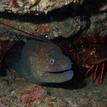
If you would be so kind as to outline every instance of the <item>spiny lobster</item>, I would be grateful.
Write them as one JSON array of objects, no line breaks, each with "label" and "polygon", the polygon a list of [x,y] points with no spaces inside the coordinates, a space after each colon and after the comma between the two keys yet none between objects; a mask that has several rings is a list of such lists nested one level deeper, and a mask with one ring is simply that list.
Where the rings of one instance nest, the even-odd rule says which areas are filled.
[{"label": "spiny lobster", "polygon": [[[67,43],[65,42],[62,43],[65,48],[68,52],[70,57],[74,60],[79,67],[81,66],[85,72],[84,74],[85,78],[91,73],[92,73],[92,77],[94,83],[96,79],[98,74],[100,75],[99,78],[98,84],[99,82],[99,84],[103,84],[103,82],[105,71],[106,66],[105,66],[107,59],[107,48],[106,50],[107,42],[107,36],[103,36],[99,35],[101,33],[97,32],[98,33],[94,32],[96,33],[87,34],[83,34],[79,36],[79,38],[71,43],[71,40],[68,44],[68,40]],[[83,35],[88,35],[86,36]]]}]

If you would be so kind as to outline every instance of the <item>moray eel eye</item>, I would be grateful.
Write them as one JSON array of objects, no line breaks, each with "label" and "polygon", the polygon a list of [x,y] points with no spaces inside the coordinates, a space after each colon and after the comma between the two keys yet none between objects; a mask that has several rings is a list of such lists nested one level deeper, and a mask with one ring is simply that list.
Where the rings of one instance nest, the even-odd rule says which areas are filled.
[{"label": "moray eel eye", "polygon": [[51,62],[49,63],[53,65],[55,62],[55,61],[52,57],[49,62]]}]

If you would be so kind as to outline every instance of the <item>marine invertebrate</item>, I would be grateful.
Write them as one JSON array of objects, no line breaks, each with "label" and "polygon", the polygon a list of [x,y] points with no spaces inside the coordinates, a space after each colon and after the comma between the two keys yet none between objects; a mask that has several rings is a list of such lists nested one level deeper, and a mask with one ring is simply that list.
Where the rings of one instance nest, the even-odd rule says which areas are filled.
[{"label": "marine invertebrate", "polygon": [[98,29],[94,32],[89,29],[88,31],[84,31],[83,33],[75,35],[74,39],[73,37],[71,37],[66,39],[62,38],[57,39],[58,44],[62,47],[65,52],[70,56],[73,61],[77,64],[81,71],[84,71],[84,75],[86,79],[91,73],[92,75],[92,77],[94,83],[99,75],[99,79],[98,83],[101,84],[103,84],[104,81],[103,81],[106,71],[105,73],[106,69],[107,55],[107,48],[106,50],[107,42],[107,37],[106,32],[102,30],[100,31],[98,31]]},{"label": "marine invertebrate", "polygon": [[[99,46],[92,46],[91,48],[89,47],[83,47],[83,53],[76,55],[79,56],[79,55],[83,57],[84,55],[84,58],[79,59],[80,62],[78,63],[81,63],[82,67],[85,68],[87,68],[84,70],[86,70],[85,72],[85,77],[88,77],[86,76],[92,72],[93,77],[92,75],[93,81],[94,82],[95,81],[98,74],[100,72],[99,80],[99,84],[102,84],[103,82],[104,71],[105,65],[105,61],[107,60],[105,55],[103,55],[105,54],[107,54],[102,50],[105,48],[101,49],[103,48]],[[104,47],[106,46],[102,46]],[[101,53],[99,52],[103,52]],[[102,53],[103,53],[105,53],[103,54]],[[89,69],[87,70],[86,69]]]},{"label": "marine invertebrate", "polygon": [[[103,69],[105,69],[105,65],[107,60],[107,56],[106,41],[107,40],[106,36],[102,37],[103,36],[97,35],[100,33],[92,33],[87,36],[81,35],[80,38],[77,39],[73,45],[72,47],[72,43],[70,46],[66,47],[68,51],[68,52],[71,57],[79,67],[83,67],[81,68],[83,69],[85,78],[90,74],[94,75],[92,77],[94,83],[96,79],[98,74],[99,74],[99,84],[103,84],[104,75],[105,70]],[[65,45],[67,46],[67,44]]]}]

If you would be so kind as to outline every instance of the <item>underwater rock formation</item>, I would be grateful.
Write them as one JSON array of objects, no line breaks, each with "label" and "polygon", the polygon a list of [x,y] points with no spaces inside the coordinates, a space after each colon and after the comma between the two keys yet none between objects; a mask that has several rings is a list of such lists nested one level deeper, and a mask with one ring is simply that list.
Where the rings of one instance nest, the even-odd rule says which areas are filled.
[{"label": "underwater rock formation", "polygon": [[0,11],[6,11],[16,13],[22,13],[22,14],[26,13],[30,13],[34,12],[32,13],[36,14],[43,12],[46,13],[54,9],[59,8],[60,8],[71,3],[76,3],[80,1],[76,0],[0,0]]}]

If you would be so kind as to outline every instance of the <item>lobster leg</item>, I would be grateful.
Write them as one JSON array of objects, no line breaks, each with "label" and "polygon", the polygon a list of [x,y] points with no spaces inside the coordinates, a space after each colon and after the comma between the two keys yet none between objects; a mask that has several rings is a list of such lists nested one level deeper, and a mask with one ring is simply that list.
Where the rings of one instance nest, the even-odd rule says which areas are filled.
[{"label": "lobster leg", "polygon": [[105,62],[104,64],[103,62],[102,67],[99,80],[99,84],[102,84],[103,82],[103,77],[105,65]]},{"label": "lobster leg", "polygon": [[93,74],[92,81],[93,79],[93,83],[96,79],[96,74],[98,69],[98,65],[97,63],[95,70]]},{"label": "lobster leg", "polygon": [[86,78],[88,74],[94,67],[94,65],[90,65],[92,66],[86,71],[85,76]]}]

